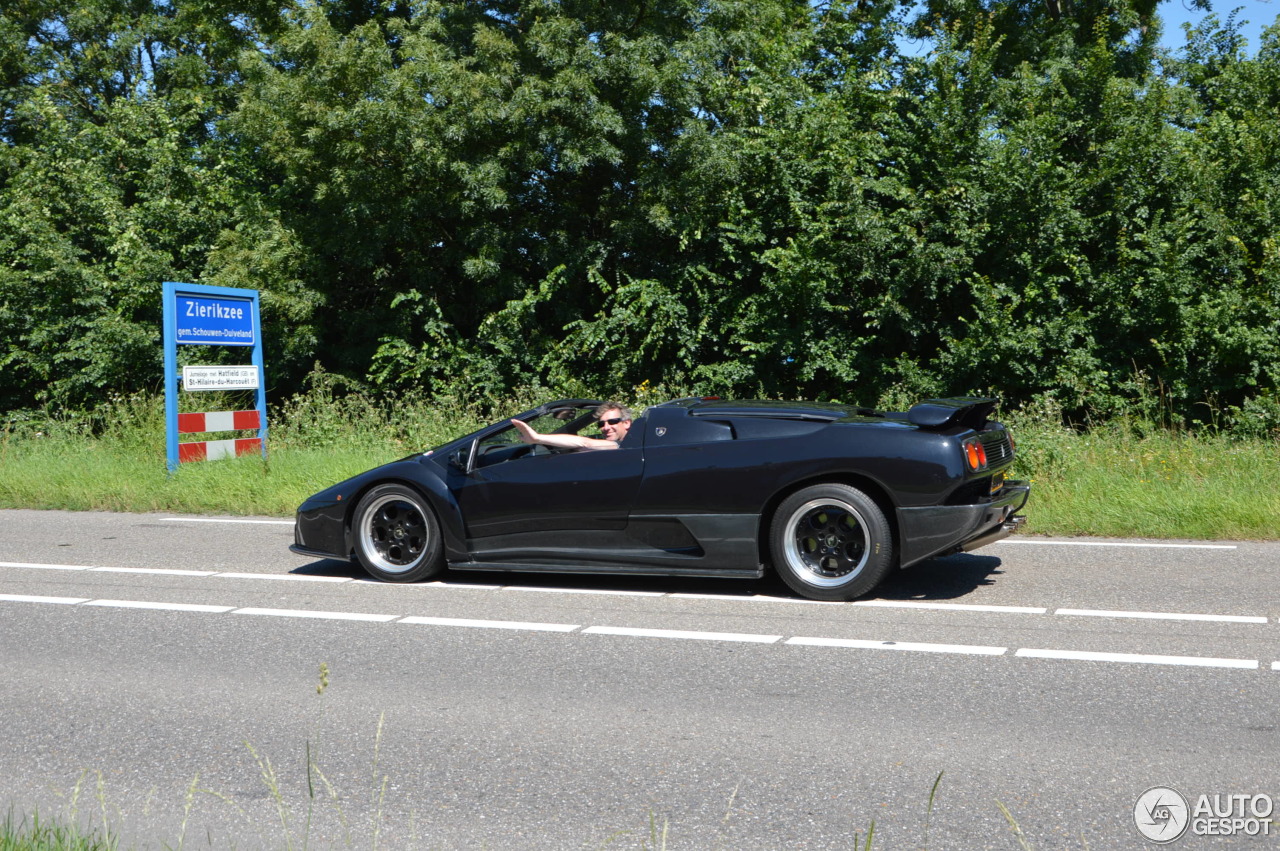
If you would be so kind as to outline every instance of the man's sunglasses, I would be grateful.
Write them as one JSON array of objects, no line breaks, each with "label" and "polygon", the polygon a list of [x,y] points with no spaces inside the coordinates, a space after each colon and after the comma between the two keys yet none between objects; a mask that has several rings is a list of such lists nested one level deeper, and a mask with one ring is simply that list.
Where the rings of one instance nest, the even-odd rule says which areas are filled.
[{"label": "man's sunglasses", "polygon": [[624,421],[624,418],[620,417],[616,417],[612,418],[598,420],[598,426],[601,428],[606,425],[616,425]]}]

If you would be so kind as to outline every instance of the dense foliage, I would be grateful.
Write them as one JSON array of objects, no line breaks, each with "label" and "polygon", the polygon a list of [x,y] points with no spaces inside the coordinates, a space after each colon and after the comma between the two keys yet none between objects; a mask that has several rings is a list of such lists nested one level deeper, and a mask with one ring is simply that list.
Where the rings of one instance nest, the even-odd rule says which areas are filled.
[{"label": "dense foliage", "polygon": [[1110,415],[1151,397],[1188,420],[1220,414],[1253,431],[1280,427],[1280,28],[1247,51],[1231,20],[1213,19],[1173,55],[1157,47],[1160,23],[1154,0],[828,0],[326,0],[191,2],[184,0],[14,0],[0,15],[0,410],[91,405],[104,394],[160,385],[160,284],[167,279],[261,290],[273,393],[297,390],[315,364],[381,391],[497,395],[524,386],[630,394],[637,384],[723,393],[887,401],[934,393],[995,392],[1014,402],[1050,397],[1067,412]]}]

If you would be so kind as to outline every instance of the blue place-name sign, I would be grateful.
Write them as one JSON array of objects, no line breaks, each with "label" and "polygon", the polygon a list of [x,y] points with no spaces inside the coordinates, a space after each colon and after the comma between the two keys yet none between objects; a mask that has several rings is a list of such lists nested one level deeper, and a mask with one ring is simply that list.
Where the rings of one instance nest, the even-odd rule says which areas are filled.
[{"label": "blue place-name sign", "polygon": [[256,344],[252,302],[247,299],[200,296],[176,293],[176,342],[180,344],[196,344],[234,346],[252,346]]}]

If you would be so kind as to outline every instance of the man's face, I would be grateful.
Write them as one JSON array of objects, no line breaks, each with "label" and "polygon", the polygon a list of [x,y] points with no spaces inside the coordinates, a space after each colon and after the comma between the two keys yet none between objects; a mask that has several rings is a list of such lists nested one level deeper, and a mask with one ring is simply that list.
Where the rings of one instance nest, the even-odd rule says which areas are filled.
[{"label": "man's face", "polygon": [[622,413],[614,408],[603,413],[599,420],[599,427],[604,438],[616,442],[621,442],[628,432],[631,422],[622,418]]}]

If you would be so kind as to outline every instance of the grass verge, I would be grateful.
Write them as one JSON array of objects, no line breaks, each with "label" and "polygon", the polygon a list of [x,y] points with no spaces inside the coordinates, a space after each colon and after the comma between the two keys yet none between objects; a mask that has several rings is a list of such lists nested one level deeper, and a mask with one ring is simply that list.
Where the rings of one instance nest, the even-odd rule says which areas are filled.
[{"label": "grass verge", "polygon": [[200,514],[290,516],[304,497],[344,478],[408,453],[390,448],[360,447],[311,449],[286,446],[272,449],[268,459],[252,456],[182,466],[174,476],[168,475],[164,455],[93,439],[70,441],[52,439],[1,448],[0,507],[135,512],[178,512]]},{"label": "grass verge", "polygon": [[[445,442],[496,418],[492,411],[453,402],[398,400],[393,410],[356,393],[337,397],[326,384],[273,410],[269,459],[253,457],[185,465],[171,477],[165,467],[163,402],[155,397],[115,398],[89,418],[49,419],[0,432],[0,507],[138,512],[160,511],[288,517],[309,494],[366,469]],[[1005,417],[1019,443],[1014,473],[1033,482],[1026,532],[1036,534],[1195,539],[1280,540],[1280,440],[1266,436],[1241,437],[1209,429],[1193,432],[1126,420],[1083,429],[1064,427],[1057,411],[1041,408],[1008,413]],[[509,411],[532,407],[533,399],[496,403],[491,408]]]},{"label": "grass verge", "polygon": [[1008,419],[1019,446],[1015,474],[1032,482],[1032,496],[1027,509],[1027,532],[1037,534],[1217,540],[1278,540],[1280,534],[1280,441],[1267,437],[1242,438],[1214,431],[1190,432],[1118,421],[1085,431],[1014,415]]}]

